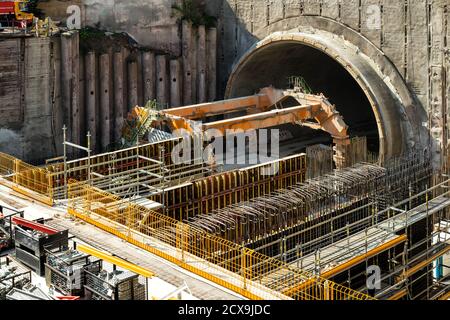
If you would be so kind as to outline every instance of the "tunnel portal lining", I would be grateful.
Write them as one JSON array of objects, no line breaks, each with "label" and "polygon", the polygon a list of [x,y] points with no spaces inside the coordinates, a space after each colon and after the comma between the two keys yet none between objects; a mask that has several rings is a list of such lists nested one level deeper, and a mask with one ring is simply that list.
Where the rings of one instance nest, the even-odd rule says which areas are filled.
[{"label": "tunnel portal lining", "polygon": [[287,86],[288,77],[300,72],[313,89],[325,94],[336,107],[350,127],[350,133],[365,134],[379,139],[379,152],[381,161],[403,154],[407,148],[408,132],[408,124],[401,115],[404,114],[403,106],[370,61],[357,50],[342,39],[327,33],[315,34],[296,32],[284,32],[273,34],[256,44],[235,64],[227,85],[226,98],[232,98],[254,93],[261,86],[273,85],[279,87]]}]

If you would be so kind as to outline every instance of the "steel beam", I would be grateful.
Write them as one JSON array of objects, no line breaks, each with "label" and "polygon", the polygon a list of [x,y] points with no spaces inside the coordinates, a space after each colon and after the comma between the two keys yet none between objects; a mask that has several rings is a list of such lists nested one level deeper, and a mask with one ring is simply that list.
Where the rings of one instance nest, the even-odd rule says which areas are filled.
[{"label": "steel beam", "polygon": [[27,220],[23,218],[17,217],[13,217],[12,221],[17,225],[25,227],[48,234],[49,235],[53,235],[58,233],[61,232],[53,228],[46,226],[42,224]]},{"label": "steel beam", "polygon": [[108,262],[112,264],[133,272],[142,276],[146,278],[151,278],[155,276],[154,273],[146,269],[131,263],[119,258],[98,250],[91,247],[86,246],[78,244],[75,248],[79,251],[95,257]]},{"label": "steel beam", "polygon": [[397,300],[399,300],[408,294],[408,293],[407,289],[402,289],[404,290],[401,290],[387,299],[388,300],[392,301]]},{"label": "steel beam", "polygon": [[267,95],[261,94],[263,95],[257,95],[223,101],[199,104],[195,105],[169,109],[164,111],[165,114],[172,115],[192,120],[197,120],[205,117],[224,114],[252,109],[258,109],[267,107],[271,105],[271,101]]},{"label": "steel beam", "polygon": [[402,235],[372,250],[371,250],[364,254],[354,258],[339,266],[321,275],[324,278],[330,278],[350,269],[351,268],[363,262],[368,259],[373,257],[398,245],[399,244],[404,242],[408,239],[406,235]]},{"label": "steel beam", "polygon": [[444,255],[448,252],[450,251],[450,245],[447,245],[446,247],[426,260],[419,263],[406,271],[403,276],[404,278],[408,278],[410,277],[419,271],[432,263],[438,258]]},{"label": "steel beam", "polygon": [[264,128],[268,128],[288,123],[301,123],[306,120],[314,118],[314,114],[318,113],[320,109],[320,104],[301,106],[283,109],[276,109],[271,111],[230,119],[209,123],[203,125],[203,130],[215,129],[221,131],[225,134],[227,130],[234,130],[238,129],[245,130],[254,130]]}]

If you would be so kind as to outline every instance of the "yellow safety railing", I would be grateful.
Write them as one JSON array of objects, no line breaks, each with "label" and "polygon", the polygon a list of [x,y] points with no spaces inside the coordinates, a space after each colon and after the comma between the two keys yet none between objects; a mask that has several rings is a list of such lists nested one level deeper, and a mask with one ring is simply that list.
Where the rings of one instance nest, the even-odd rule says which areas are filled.
[{"label": "yellow safety railing", "polygon": [[14,173],[15,167],[15,162],[13,162],[17,159],[7,154],[3,153],[0,152],[0,175],[6,175]]},{"label": "yellow safety railing", "polygon": [[69,194],[68,213],[115,235],[133,244],[157,255],[207,279],[251,299],[286,299],[311,300],[372,300],[369,296],[325,279],[318,278],[295,267],[203,231],[196,229],[176,220],[134,204],[83,183],[71,181],[69,185]]},{"label": "yellow safety railing", "polygon": [[11,189],[33,199],[51,206],[53,203],[53,183],[52,178],[48,171],[48,170],[30,165],[18,159],[4,153],[0,153],[0,177],[4,177],[8,181],[12,182]]}]

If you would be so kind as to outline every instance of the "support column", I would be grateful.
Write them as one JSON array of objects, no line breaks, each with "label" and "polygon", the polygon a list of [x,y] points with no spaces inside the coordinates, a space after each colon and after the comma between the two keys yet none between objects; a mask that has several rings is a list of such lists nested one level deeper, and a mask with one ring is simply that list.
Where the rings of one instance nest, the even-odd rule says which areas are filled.
[{"label": "support column", "polygon": [[130,53],[128,48],[126,47],[122,47],[121,50],[123,58],[124,78],[123,91],[124,89],[124,112],[123,110],[124,115],[128,115],[129,105],[129,96],[128,92],[129,92],[128,88],[129,84],[129,76],[128,71],[129,57]]},{"label": "support column", "polygon": [[170,106],[172,107],[176,107],[181,106],[181,91],[182,93],[181,82],[182,77],[181,74],[181,67],[180,62],[177,58],[177,60],[171,60],[170,63]]},{"label": "support column", "polygon": [[157,99],[158,103],[162,104],[166,104],[169,102],[168,99],[168,77],[169,73],[167,69],[167,56],[165,55],[158,55],[156,58],[156,62],[157,84]]},{"label": "support column", "polygon": [[97,88],[96,84],[97,70],[96,56],[95,52],[89,52],[85,57],[85,70],[86,92],[86,116],[87,128],[90,132],[92,136],[91,141],[91,148],[94,152],[98,151],[97,148],[97,139],[98,135],[97,128]]},{"label": "support column", "polygon": [[207,35],[207,73],[208,95],[208,101],[212,101],[216,100],[217,96],[217,54],[217,28],[209,28]]},{"label": "support column", "polygon": [[197,58],[198,64],[198,103],[202,103],[206,102],[207,98],[206,81],[206,67],[207,63],[206,58],[206,33],[205,26],[199,26],[198,29],[198,60]]},{"label": "support column", "polygon": [[124,112],[125,108],[124,93],[124,78],[125,72],[123,54],[122,52],[114,52],[114,64],[113,62],[114,69],[114,141],[119,141],[122,136],[122,129],[125,115]]},{"label": "support column", "polygon": [[156,92],[156,87],[155,80],[156,76],[155,67],[155,54],[152,52],[143,52],[143,66],[144,88],[144,104],[150,100],[154,100],[156,97],[155,90]]},{"label": "support column", "polygon": [[433,150],[435,154],[434,165],[438,168],[442,167],[445,163],[446,159],[447,137],[447,127],[446,122],[447,118],[446,101],[446,92],[445,47],[444,48],[445,40],[446,13],[443,6],[449,1],[439,0],[435,0],[431,5],[430,11],[431,17],[429,28],[430,32],[430,43],[431,47],[429,67],[430,76],[429,85],[429,108],[428,112],[430,124],[430,129],[433,146]]},{"label": "support column", "polygon": [[104,152],[111,142],[111,100],[110,83],[111,79],[110,68],[110,55],[108,53],[100,55],[99,60],[100,87],[100,118],[101,140],[101,147]]},{"label": "support column", "polygon": [[128,65],[128,111],[138,105],[138,88],[137,90],[138,82],[138,70],[136,61],[131,61]]},{"label": "support column", "polygon": [[138,105],[141,106],[145,105],[146,101],[144,101],[144,90],[143,71],[142,73],[143,67],[142,54],[140,50],[138,50],[136,54],[136,60],[138,73],[137,71],[137,89]]},{"label": "support column", "polygon": [[63,108],[61,102],[61,81],[62,79],[60,75],[62,74],[61,67],[62,62],[61,59],[61,40],[57,38],[53,38],[51,39],[53,46],[53,72],[56,76],[52,80],[53,85],[52,100],[52,107],[55,113],[53,117],[55,134],[55,140],[56,154],[61,155],[63,152],[63,133],[62,129],[64,124],[63,119]]},{"label": "support column", "polygon": [[192,24],[184,19],[182,25],[182,47],[183,69],[183,105],[191,105],[193,100],[192,99],[192,63],[191,59],[192,51]]},{"label": "support column", "polygon": [[62,84],[61,89],[61,100],[63,111],[63,123],[68,129],[66,133],[67,137],[71,139],[72,125],[72,110],[71,106],[72,100],[71,96],[72,92],[72,69],[73,61],[72,44],[73,46],[72,36],[70,32],[66,32],[61,35],[61,80]]},{"label": "support column", "polygon": [[[72,134],[71,138],[73,142],[77,144],[81,144],[81,125],[80,98],[80,66],[79,43],[79,35],[76,30],[72,35],[72,43],[71,47],[72,55],[72,76],[71,97],[72,119]],[[74,153],[79,154],[79,150],[74,150]]]}]

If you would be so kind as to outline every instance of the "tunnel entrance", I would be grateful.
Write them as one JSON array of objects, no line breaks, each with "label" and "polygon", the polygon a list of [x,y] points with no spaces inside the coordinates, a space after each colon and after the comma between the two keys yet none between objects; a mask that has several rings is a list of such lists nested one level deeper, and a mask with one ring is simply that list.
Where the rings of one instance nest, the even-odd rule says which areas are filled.
[{"label": "tunnel entrance", "polygon": [[[364,90],[347,69],[329,55],[316,48],[297,41],[278,41],[254,50],[238,67],[233,73],[227,88],[227,98],[244,96],[253,94],[263,87],[272,86],[282,89],[289,87],[289,78],[293,76],[303,77],[316,95],[322,93],[335,105],[349,127],[350,136],[367,136],[369,151],[378,154],[380,150],[380,134],[374,109]],[[318,142],[331,144],[332,138],[324,133],[297,126],[288,126],[289,130],[300,142],[304,138],[311,141],[311,145]]]}]

